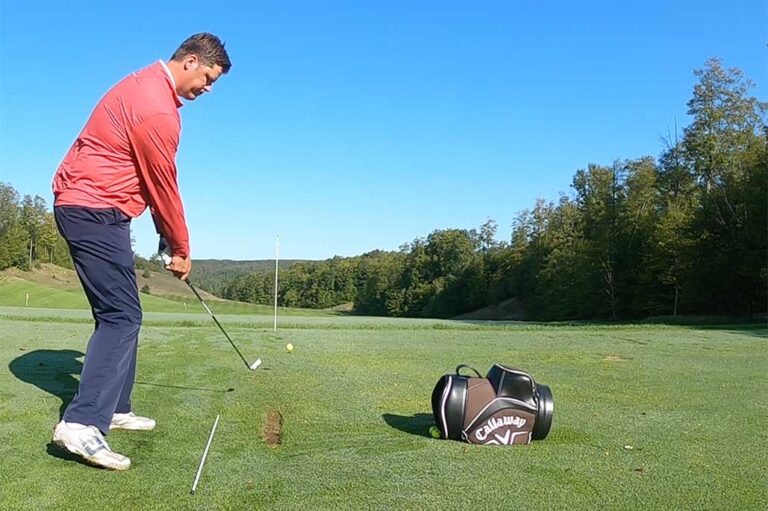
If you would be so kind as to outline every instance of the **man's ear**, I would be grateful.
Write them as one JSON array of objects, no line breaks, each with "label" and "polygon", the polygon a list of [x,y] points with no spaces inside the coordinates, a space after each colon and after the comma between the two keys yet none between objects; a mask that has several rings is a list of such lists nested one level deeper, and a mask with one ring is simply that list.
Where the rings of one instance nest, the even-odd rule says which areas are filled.
[{"label": "man's ear", "polygon": [[192,69],[196,69],[199,65],[199,60],[197,56],[198,55],[190,54],[192,55],[187,55],[184,60],[184,68],[185,70]]}]

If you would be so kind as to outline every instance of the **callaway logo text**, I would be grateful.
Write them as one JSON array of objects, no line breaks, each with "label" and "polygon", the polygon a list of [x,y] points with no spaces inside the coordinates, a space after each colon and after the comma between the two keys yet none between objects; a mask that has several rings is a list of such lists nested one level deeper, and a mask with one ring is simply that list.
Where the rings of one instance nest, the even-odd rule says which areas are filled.
[{"label": "callaway logo text", "polygon": [[521,429],[526,423],[527,421],[521,417],[517,416],[505,416],[500,418],[492,418],[487,421],[486,425],[476,430],[475,435],[479,441],[484,441],[492,432],[501,427],[506,426],[513,426]]}]

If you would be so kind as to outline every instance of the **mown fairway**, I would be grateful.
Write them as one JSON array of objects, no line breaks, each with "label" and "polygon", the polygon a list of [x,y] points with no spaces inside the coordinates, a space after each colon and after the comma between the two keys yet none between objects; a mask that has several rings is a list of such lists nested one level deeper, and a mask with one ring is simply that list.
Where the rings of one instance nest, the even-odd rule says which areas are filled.
[{"label": "mown fairway", "polygon": [[[277,335],[272,333],[270,316],[224,316],[225,325],[248,359],[262,357],[264,368],[250,374],[207,315],[147,313],[139,350],[139,370],[134,395],[135,411],[157,418],[158,430],[149,433],[113,432],[107,438],[114,449],[131,457],[134,467],[124,474],[86,467],[49,444],[51,429],[76,388],[76,379],[91,326],[87,312],[0,308],[0,506],[4,509],[705,509],[759,509],[766,501],[767,334],[765,327],[575,326],[472,324],[442,321],[291,317],[282,319]],[[437,379],[460,363],[468,363],[484,373],[494,361],[520,367],[553,389],[555,404],[554,426],[547,440],[519,447],[481,447],[427,437],[432,421],[429,398]],[[215,414],[222,416],[196,496],[188,493]],[[283,414],[283,445],[270,448],[263,440],[264,419],[271,410]],[[288,341],[297,347],[291,355],[283,348]]]}]

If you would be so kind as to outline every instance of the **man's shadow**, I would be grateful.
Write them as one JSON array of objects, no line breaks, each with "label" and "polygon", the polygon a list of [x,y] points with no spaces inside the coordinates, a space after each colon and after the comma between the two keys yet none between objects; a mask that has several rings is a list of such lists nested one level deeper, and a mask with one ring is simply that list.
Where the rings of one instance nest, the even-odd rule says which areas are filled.
[{"label": "man's shadow", "polygon": [[401,431],[411,434],[426,437],[430,437],[429,428],[434,425],[434,420],[432,414],[424,413],[417,413],[412,416],[406,416],[391,414],[383,414],[382,417],[387,424],[392,427]]},{"label": "man's shadow", "polygon": [[[73,376],[81,374],[82,364],[77,358],[85,356],[82,352],[74,350],[36,350],[23,354],[10,362],[9,369],[19,380],[33,385],[57,397],[62,401],[59,412],[59,421],[63,416],[64,412],[76,393],[80,382]],[[47,453],[55,457],[86,464],[81,458],[72,454],[50,442],[47,446]]]},{"label": "man's shadow", "polygon": [[8,368],[19,380],[33,385],[61,399],[59,419],[63,416],[65,410],[76,394],[79,382],[74,375],[80,375],[82,368],[82,364],[77,358],[85,356],[82,352],[74,350],[36,350],[24,354],[11,361]]}]

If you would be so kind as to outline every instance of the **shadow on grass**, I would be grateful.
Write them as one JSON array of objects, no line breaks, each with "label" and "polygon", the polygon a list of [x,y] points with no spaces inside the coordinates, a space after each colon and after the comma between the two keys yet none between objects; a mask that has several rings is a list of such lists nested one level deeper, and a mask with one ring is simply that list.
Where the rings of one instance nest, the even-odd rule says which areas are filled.
[{"label": "shadow on grass", "polygon": [[82,465],[103,470],[108,470],[103,467],[91,464],[86,461],[81,457],[72,453],[61,447],[60,447],[52,442],[47,443],[47,452],[50,456],[64,460],[76,462]]},{"label": "shadow on grass", "polygon": [[424,413],[418,413],[412,416],[406,416],[391,414],[383,414],[382,417],[387,424],[391,427],[407,433],[419,436],[431,438],[429,432],[429,428],[434,425],[434,420],[432,414]]},{"label": "shadow on grass", "polygon": [[175,389],[217,393],[222,393],[231,392],[235,391],[235,388],[220,389],[204,388],[164,384],[148,382],[140,381],[135,381],[136,386],[137,385],[153,386],[157,387]]},{"label": "shadow on grass", "polygon": [[[464,320],[452,319],[452,323],[475,326],[495,326],[501,328],[507,327],[512,328],[520,327],[541,328],[556,328],[567,327],[591,329],[622,327],[620,326],[636,327],[675,326],[683,328],[698,330],[718,330],[733,333],[764,338],[768,338],[768,322],[763,318],[758,319],[740,316],[680,316],[676,317],[668,316],[656,316],[643,319],[609,320],[516,321],[510,320]],[[439,324],[435,327],[449,329],[447,325]]]},{"label": "shadow on grass", "polygon": [[74,375],[80,375],[82,368],[82,364],[77,358],[85,356],[82,352],[74,350],[35,350],[21,355],[9,363],[9,369],[19,380],[33,385],[61,399],[60,413],[59,420],[63,415],[64,411],[72,400],[78,388],[78,381]]}]

